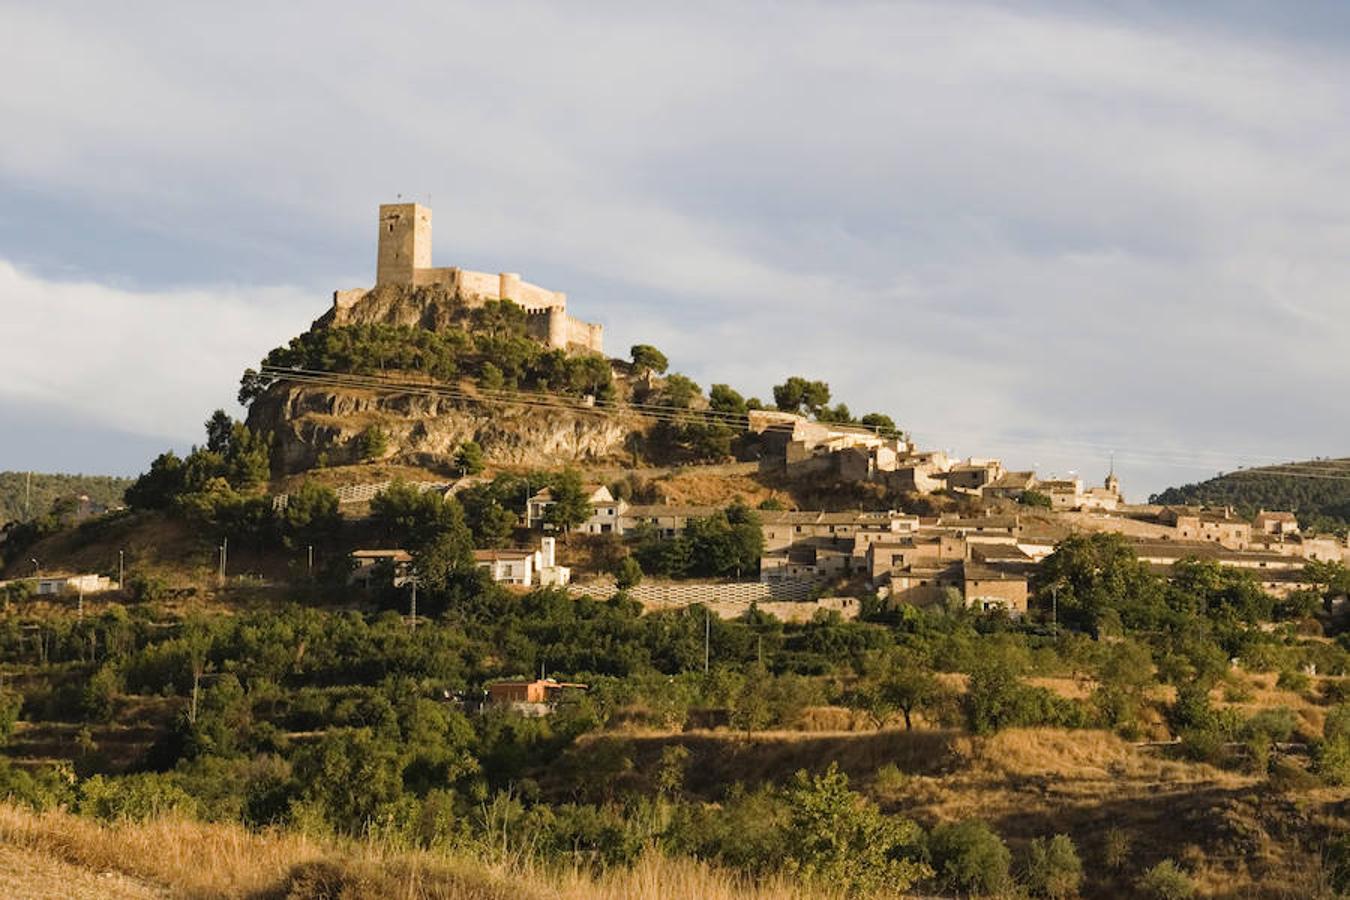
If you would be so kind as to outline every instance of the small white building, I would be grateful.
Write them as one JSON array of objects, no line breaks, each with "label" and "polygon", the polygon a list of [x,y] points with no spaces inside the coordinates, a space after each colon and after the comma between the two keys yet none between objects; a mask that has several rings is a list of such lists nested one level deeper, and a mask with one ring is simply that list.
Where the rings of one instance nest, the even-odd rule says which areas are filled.
[{"label": "small white building", "polygon": [[556,543],[554,537],[543,537],[539,549],[495,549],[474,551],[475,564],[480,568],[487,570],[494,582],[529,587],[536,586],[562,586],[570,583],[570,569],[556,564]]},{"label": "small white building", "polygon": [[58,573],[35,577],[0,581],[0,588],[17,583],[28,583],[36,595],[49,597],[90,594],[98,593],[115,589],[116,583],[106,576],[95,574],[79,574]]}]

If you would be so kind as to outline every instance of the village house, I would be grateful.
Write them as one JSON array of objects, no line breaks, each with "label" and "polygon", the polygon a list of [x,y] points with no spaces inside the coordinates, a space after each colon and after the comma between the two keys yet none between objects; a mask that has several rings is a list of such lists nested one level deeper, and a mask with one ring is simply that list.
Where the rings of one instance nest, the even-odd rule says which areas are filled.
[{"label": "village house", "polygon": [[864,543],[890,535],[909,533],[918,528],[918,517],[894,512],[860,512],[782,511],[765,510],[758,512],[767,550],[780,549],[802,539],[815,537],[846,538],[851,541],[862,535],[866,535]]},{"label": "village house", "polygon": [[969,494],[980,494],[985,486],[997,481],[1004,473],[1001,461],[997,459],[983,459],[971,458],[951,467],[946,474],[946,484],[948,489],[955,492]]},{"label": "village house", "polygon": [[801,579],[825,579],[848,574],[853,566],[852,543],[842,539],[825,536],[821,537],[807,537],[786,547],[765,551],[760,560],[760,581],[768,583]]},{"label": "village house", "polygon": [[1332,535],[1310,535],[1295,532],[1282,536],[1278,536],[1262,533],[1254,535],[1248,550],[1284,555],[1323,562],[1350,562],[1350,550],[1345,542]]},{"label": "village house", "polygon": [[1014,569],[962,560],[933,564],[888,573],[878,587],[879,593],[892,602],[923,606],[941,602],[948,590],[956,591],[964,605],[984,611],[1003,610],[1014,616],[1024,614],[1028,607],[1028,580],[1025,574]]},{"label": "village house", "polygon": [[664,539],[672,539],[683,534],[690,519],[710,517],[720,512],[722,508],[714,506],[657,505],[629,505],[617,516],[618,532],[624,536],[644,528],[652,528],[656,535]]},{"label": "village house", "polygon": [[887,574],[882,582],[876,585],[879,595],[887,598],[893,604],[906,604],[923,607],[941,602],[948,588],[960,594],[964,580],[963,570],[960,562],[953,563],[929,565],[901,571],[894,571]]},{"label": "village house", "polygon": [[994,499],[1019,500],[1026,492],[1036,490],[1038,482],[1034,471],[1005,471],[998,478],[983,486],[981,493],[985,499]]},{"label": "village house", "polygon": [[413,575],[412,564],[414,559],[408,551],[401,549],[366,549],[352,551],[350,555],[353,567],[349,575],[349,583],[368,590],[376,580],[382,581],[386,579],[395,588],[403,587],[410,581]]},{"label": "village house", "polygon": [[965,536],[953,533],[920,534],[891,541],[874,542],[866,548],[865,563],[869,579],[875,585],[882,583],[887,575],[918,569],[927,569],[967,559],[969,550]]},{"label": "village house", "polygon": [[1287,511],[1267,511],[1263,509],[1256,514],[1253,522],[1254,530],[1261,534],[1282,537],[1298,534],[1300,529],[1297,519],[1294,513]]},{"label": "village house", "polygon": [[509,681],[493,682],[486,685],[487,701],[490,706],[505,707],[526,716],[537,717],[551,714],[560,700],[568,693],[588,690],[587,685],[579,683],[559,682],[551,678],[542,678],[531,681]]},{"label": "village house", "polygon": [[570,582],[571,569],[556,564],[556,545],[554,537],[543,537],[539,549],[497,549],[475,550],[473,554],[475,565],[488,571],[491,578],[496,583],[528,587],[564,586]]},{"label": "village house", "polygon": [[13,584],[28,583],[35,595],[46,597],[73,596],[99,593],[116,589],[120,586],[110,578],[97,574],[50,573],[34,577],[0,581],[0,588]]},{"label": "village house", "polygon": [[945,475],[952,465],[943,451],[910,452],[900,459],[894,471],[884,473],[880,480],[889,487],[902,492],[923,495],[929,494],[947,487]]},{"label": "village house", "polygon": [[[592,506],[594,511],[591,517],[575,530],[585,533],[608,533],[615,530],[619,512],[619,504],[606,486],[598,484],[585,484],[582,489],[588,503]],[[526,503],[525,524],[527,528],[552,528],[546,522],[549,509],[556,501],[550,488],[543,488],[530,497]]]},{"label": "village house", "polygon": [[1219,509],[1188,507],[1163,507],[1158,516],[1159,523],[1175,528],[1177,540],[1197,540],[1214,542],[1230,549],[1245,549],[1252,541],[1252,525],[1236,516],[1230,508]]},{"label": "village house", "polygon": [[1026,613],[1028,606],[1028,580],[1025,574],[1006,567],[967,561],[962,564],[962,595],[966,606],[984,611],[1003,610],[1014,615]]},{"label": "village house", "polygon": [[944,515],[939,517],[933,525],[925,527],[921,525],[921,531],[927,530],[959,534],[972,543],[997,543],[1014,544],[1021,529],[1020,517],[1013,515],[994,515],[974,516]]},{"label": "village house", "polygon": [[1075,477],[1064,479],[1056,478],[1041,480],[1037,488],[1037,492],[1043,494],[1051,500],[1051,509],[1057,511],[1070,511],[1079,509],[1082,505],[1083,487],[1081,479]]}]

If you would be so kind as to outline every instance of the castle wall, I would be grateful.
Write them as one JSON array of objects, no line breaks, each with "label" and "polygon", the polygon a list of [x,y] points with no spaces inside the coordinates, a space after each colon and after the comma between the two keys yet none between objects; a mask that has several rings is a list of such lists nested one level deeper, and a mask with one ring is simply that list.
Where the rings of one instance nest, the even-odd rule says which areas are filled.
[{"label": "castle wall", "polygon": [[560,306],[546,309],[531,309],[527,318],[526,331],[528,336],[545,344],[553,349],[581,348],[596,353],[603,353],[603,326],[582,321],[567,315]]},{"label": "castle wall", "polygon": [[425,268],[415,269],[412,274],[412,284],[417,286],[442,285],[448,287],[453,287],[457,270],[451,267],[446,268]]},{"label": "castle wall", "polygon": [[489,299],[500,299],[500,276],[484,273],[459,269],[456,286],[461,294],[474,295]]}]

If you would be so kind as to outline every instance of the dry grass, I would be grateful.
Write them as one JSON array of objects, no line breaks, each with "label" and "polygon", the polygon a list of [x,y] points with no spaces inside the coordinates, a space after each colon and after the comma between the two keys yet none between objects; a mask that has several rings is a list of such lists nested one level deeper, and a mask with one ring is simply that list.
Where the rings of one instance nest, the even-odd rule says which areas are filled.
[{"label": "dry grass", "polygon": [[829,900],[832,894],[806,891],[780,878],[756,885],[701,863],[647,854],[635,867],[595,877],[581,870],[562,870],[432,853],[389,850],[370,842],[324,843],[293,833],[247,831],[241,828],[168,818],[137,824],[104,825],[63,812],[34,813],[9,805],[0,805],[0,844],[32,864],[33,882],[6,896],[55,896],[45,878],[105,880],[108,885],[134,879],[119,896],[156,896],[164,891],[188,898],[356,898],[398,897],[410,900],[654,900],[668,898]]},{"label": "dry grass", "polygon": [[1234,708],[1249,716],[1263,709],[1286,708],[1292,710],[1299,721],[1299,730],[1308,736],[1321,735],[1327,709],[1308,699],[1308,694],[1316,694],[1317,684],[1328,679],[1314,676],[1311,681],[1313,687],[1306,694],[1277,687],[1278,677],[1277,673],[1246,673],[1234,672],[1234,677],[1244,683],[1250,692],[1250,698],[1235,703],[1224,700],[1224,686],[1220,685],[1211,693],[1211,700],[1217,706]]}]

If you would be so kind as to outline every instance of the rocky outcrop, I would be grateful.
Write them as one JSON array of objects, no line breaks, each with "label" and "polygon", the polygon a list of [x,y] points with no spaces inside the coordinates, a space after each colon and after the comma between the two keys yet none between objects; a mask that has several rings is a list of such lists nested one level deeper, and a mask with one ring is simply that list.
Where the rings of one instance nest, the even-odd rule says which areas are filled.
[{"label": "rocky outcrop", "polygon": [[407,392],[379,392],[277,383],[250,406],[248,427],[274,435],[273,465],[282,473],[293,473],[317,466],[360,462],[360,435],[374,425],[390,438],[384,459],[429,467],[450,466],[457,448],[466,441],[478,442],[491,462],[503,465],[551,467],[570,464],[619,463],[632,459],[629,450],[641,427],[637,421],[580,410],[543,408],[509,403],[489,403]]},{"label": "rocky outcrop", "polygon": [[340,299],[332,308],[314,323],[315,328],[336,327],[360,324],[379,324],[424,328],[431,331],[440,331],[460,325],[471,307],[476,304],[444,286],[380,285],[344,302]]}]

